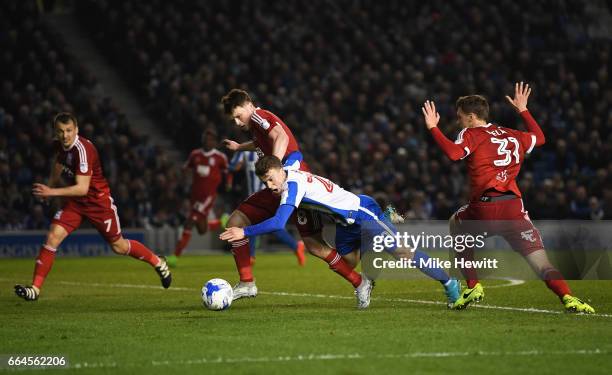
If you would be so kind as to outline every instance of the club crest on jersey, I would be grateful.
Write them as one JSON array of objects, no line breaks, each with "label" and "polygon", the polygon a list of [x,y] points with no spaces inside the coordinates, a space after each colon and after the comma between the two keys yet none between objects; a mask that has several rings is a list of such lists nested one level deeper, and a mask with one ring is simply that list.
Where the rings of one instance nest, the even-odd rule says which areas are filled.
[{"label": "club crest on jersey", "polygon": [[54,218],[55,220],[59,220],[60,219],[63,212],[63,210],[59,210],[55,213]]},{"label": "club crest on jersey", "polygon": [[507,170],[500,171],[502,172],[497,173],[496,179],[499,181],[504,182],[508,179]]},{"label": "club crest on jersey", "polygon": [[536,240],[533,229],[532,229],[525,231],[521,232],[521,238],[525,240],[534,243],[532,242],[536,242]]},{"label": "club crest on jersey", "polygon": [[297,213],[297,220],[298,224],[303,225],[307,224],[308,220],[306,215],[305,214],[302,210],[298,210]]},{"label": "club crest on jersey", "polygon": [[264,157],[262,156],[266,156],[265,155],[262,150],[258,147],[257,147],[255,151],[258,157],[259,158]]}]

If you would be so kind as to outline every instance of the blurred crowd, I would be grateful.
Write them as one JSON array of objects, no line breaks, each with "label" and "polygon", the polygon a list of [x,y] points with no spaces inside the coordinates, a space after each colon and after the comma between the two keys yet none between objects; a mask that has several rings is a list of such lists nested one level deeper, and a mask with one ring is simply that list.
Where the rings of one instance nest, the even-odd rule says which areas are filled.
[{"label": "blurred crowd", "polygon": [[[410,218],[445,219],[467,200],[468,181],[463,163],[449,162],[433,142],[424,125],[420,108],[425,99],[433,99],[442,117],[441,128],[451,139],[457,135],[454,102],[458,96],[475,93],[486,95],[491,105],[491,121],[505,126],[522,128],[521,120],[503,98],[513,93],[513,82],[526,81],[534,88],[528,107],[545,132],[547,143],[529,156],[518,179],[527,206],[533,219],[612,219],[612,86],[610,82],[610,4],[604,1],[531,1],[527,9],[514,1],[437,1],[396,0],[373,2],[363,0],[262,2],[129,0],[84,0],[75,2],[76,12],[84,28],[116,67],[144,99],[150,111],[185,154],[197,146],[203,128],[215,125],[221,135],[245,140],[223,115],[218,101],[233,86],[252,92],[257,104],[278,114],[294,132],[313,170],[356,192],[373,195],[381,202],[393,204]],[[9,72],[3,79],[2,141],[21,153],[21,138],[38,145],[35,136],[48,141],[45,108],[63,107],[57,96],[74,105],[84,124],[91,121],[97,147],[105,150],[105,169],[120,163],[126,149],[138,154],[108,176],[118,199],[124,191],[127,198],[119,210],[134,206],[135,216],[173,220],[184,187],[163,160],[164,150],[143,146],[145,140],[131,131],[109,99],[94,99],[96,79],[75,61],[70,66],[46,33],[33,30],[25,21],[7,17],[2,24],[33,40],[22,43],[5,36],[3,58],[22,63],[2,63],[20,72]],[[0,159],[1,182],[14,190],[47,172],[45,147],[36,147],[32,157],[17,158],[11,151]],[[7,133],[7,122],[19,123],[26,135]],[[151,190],[169,202],[162,204],[148,198]],[[25,131],[20,115],[30,119],[32,131]],[[5,103],[6,91],[13,98],[10,107]],[[31,176],[21,171],[21,165],[28,165]],[[32,200],[18,191],[21,201]]]}]

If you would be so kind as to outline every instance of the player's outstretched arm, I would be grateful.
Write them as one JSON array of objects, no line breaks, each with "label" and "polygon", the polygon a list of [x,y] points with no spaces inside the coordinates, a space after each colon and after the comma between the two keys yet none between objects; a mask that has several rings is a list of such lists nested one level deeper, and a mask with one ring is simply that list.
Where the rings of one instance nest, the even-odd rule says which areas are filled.
[{"label": "player's outstretched arm", "polygon": [[434,139],[438,145],[450,159],[454,161],[459,160],[465,156],[465,152],[463,148],[449,140],[439,129],[437,126],[440,120],[440,116],[435,107],[435,103],[432,101],[426,101],[423,105],[422,110],[427,128],[429,129]]},{"label": "player's outstretched arm", "polygon": [[222,240],[226,240],[230,242],[238,241],[246,237],[256,236],[267,233],[271,233],[285,228],[286,224],[296,207],[286,204],[282,204],[277,210],[276,214],[272,217],[258,224],[248,226],[244,228],[240,228],[232,227],[220,234],[219,238]]},{"label": "player's outstretched arm", "polygon": [[515,88],[514,99],[507,95],[506,98],[508,101],[517,111],[521,116],[529,132],[532,132],[536,138],[535,147],[545,144],[545,136],[539,125],[532,116],[528,110],[527,105],[528,99],[531,93],[531,89],[528,84],[521,82],[515,84]]},{"label": "player's outstretched arm", "polygon": [[74,178],[76,179],[76,184],[71,186],[58,188],[52,188],[44,184],[34,183],[32,191],[33,195],[39,198],[52,197],[73,197],[86,196],[88,191],[91,179],[91,176],[82,175],[78,175]]},{"label": "player's outstretched arm", "polygon": [[232,140],[226,139],[225,138],[222,142],[226,148],[232,151],[256,151],[256,147],[253,141],[249,141],[244,143],[238,143]]}]

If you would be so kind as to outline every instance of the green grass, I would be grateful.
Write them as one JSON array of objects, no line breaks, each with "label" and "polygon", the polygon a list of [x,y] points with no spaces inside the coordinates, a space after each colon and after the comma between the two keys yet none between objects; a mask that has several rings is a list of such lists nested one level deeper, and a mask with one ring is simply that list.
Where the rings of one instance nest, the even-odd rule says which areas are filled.
[{"label": "green grass", "polygon": [[173,289],[161,290],[157,276],[146,264],[121,257],[87,258],[58,258],[38,302],[24,302],[13,295],[13,283],[30,281],[34,261],[23,259],[0,259],[0,354],[60,354],[68,356],[72,366],[80,364],[81,368],[48,370],[44,373],[101,373],[124,374],[142,373],[185,374],[221,373],[225,374],[260,373],[270,374],[333,373],[347,374],[390,373],[482,373],[511,374],[576,372],[585,373],[609,373],[612,363],[612,281],[569,282],[576,295],[590,301],[600,315],[582,316],[561,313],[562,306],[540,281],[531,281],[519,286],[488,288],[505,282],[484,282],[486,296],[483,305],[542,309],[550,312],[473,308],[462,311],[447,311],[444,305],[423,302],[444,300],[440,286],[432,281],[380,280],[374,292],[374,298],[368,311],[356,311],[351,287],[328,269],[324,263],[310,257],[305,268],[298,268],[291,254],[260,254],[255,269],[260,294],[257,298],[237,301],[227,311],[213,312],[201,308],[200,287],[207,280],[216,276],[236,282],[233,259],[228,255],[183,257],[174,273]]}]

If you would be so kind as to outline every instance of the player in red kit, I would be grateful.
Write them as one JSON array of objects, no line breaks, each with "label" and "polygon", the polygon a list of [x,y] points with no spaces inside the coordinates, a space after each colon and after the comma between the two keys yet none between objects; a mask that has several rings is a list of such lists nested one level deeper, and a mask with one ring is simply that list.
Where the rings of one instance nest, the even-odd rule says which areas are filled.
[{"label": "player in red kit", "polygon": [[189,157],[183,166],[184,170],[191,171],[192,176],[191,199],[190,197],[191,210],[185,222],[182,234],[180,239],[175,246],[174,255],[167,258],[168,264],[172,267],[176,266],[177,260],[191,239],[192,229],[195,224],[200,235],[206,234],[208,227],[208,216],[210,211],[214,205],[217,194],[217,189],[228,169],[228,160],[225,154],[216,149],[217,141],[217,132],[213,129],[207,129],[202,136],[202,143],[203,147],[194,150],[190,153]]},{"label": "player in red kit", "polygon": [[[233,151],[257,151],[259,155],[274,155],[282,161],[284,168],[309,171],[292,132],[279,117],[269,111],[256,107],[247,92],[233,88],[222,100],[225,112],[242,131],[248,132],[252,140],[241,144],[231,140],[224,140],[226,147]],[[331,269],[347,280],[356,288],[368,281],[358,273],[333,249],[322,238],[322,226],[319,214],[309,210],[299,209],[294,213],[293,219],[308,251],[328,263]],[[232,214],[226,226],[242,228],[259,223],[274,216],[280,203],[280,196],[272,193],[270,189],[264,189],[249,196]],[[241,280],[234,288],[234,299],[257,296],[257,289],[253,277],[249,251],[249,238],[232,242],[232,251]]]},{"label": "player in red kit", "polygon": [[[33,281],[31,286],[15,285],[15,293],[20,297],[29,301],[37,300],[46,277],[50,270],[54,261],[56,250],[62,242],[70,233],[78,228],[85,217],[108,242],[115,253],[122,255],[127,255],[150,264],[158,272],[163,288],[168,288],[172,282],[171,274],[163,257],[158,257],[140,242],[123,238],[116,207],[113,203],[108,184],[102,173],[102,169],[96,148],[90,141],[78,135],[78,126],[76,118],[71,113],[60,113],[54,118],[53,125],[58,141],[57,152],[52,171],[49,186],[37,183],[33,185],[33,193],[37,198],[66,197],[66,204],[55,214],[44,244],[40,249],[35,266]],[[53,187],[58,184],[60,177],[64,177],[70,186],[62,187]]]},{"label": "player in red kit", "polygon": [[[515,180],[526,155],[532,152],[535,147],[543,145],[545,141],[544,134],[527,109],[527,103],[531,90],[528,85],[521,82],[516,84],[514,98],[506,97],[509,102],[520,114],[528,130],[524,132],[488,123],[489,107],[485,98],[479,95],[472,95],[459,98],[456,103],[458,122],[463,128],[454,143],[446,138],[437,126],[440,118],[432,101],[426,101],[422,109],[427,127],[437,143],[452,161],[466,159],[470,181],[470,202],[451,216],[450,223],[452,234],[464,233],[467,229],[468,221],[477,220],[481,221],[479,228],[491,235],[501,235],[518,252],[524,257],[531,267],[554,293],[559,297],[568,312],[594,313],[594,309],[584,302],[573,296],[568,285],[561,274],[550,262],[545,251],[540,234],[531,221],[521,198],[521,193]],[[468,285],[454,305],[454,309],[463,309],[473,301],[477,302],[484,297],[484,290],[478,279],[475,269],[462,269]],[[473,260],[473,249],[467,249],[455,255],[467,260]],[[504,225],[495,225],[494,221],[504,221]]]}]

